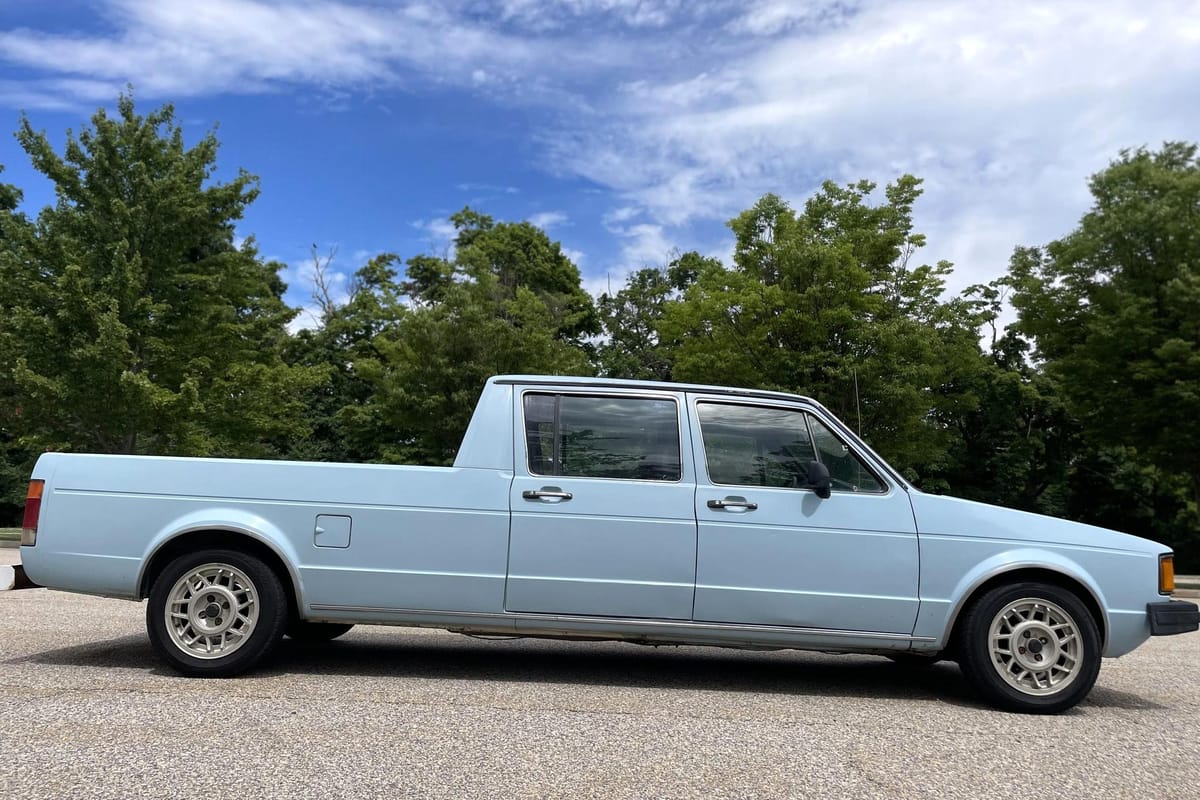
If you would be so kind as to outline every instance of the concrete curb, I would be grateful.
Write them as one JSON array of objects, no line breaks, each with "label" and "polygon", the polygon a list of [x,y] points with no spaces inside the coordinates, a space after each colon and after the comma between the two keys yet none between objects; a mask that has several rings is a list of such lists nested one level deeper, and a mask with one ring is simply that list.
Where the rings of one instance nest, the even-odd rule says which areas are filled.
[{"label": "concrete curb", "polygon": [[41,588],[30,580],[21,564],[14,565],[0,565],[0,592],[23,589],[34,588]]}]

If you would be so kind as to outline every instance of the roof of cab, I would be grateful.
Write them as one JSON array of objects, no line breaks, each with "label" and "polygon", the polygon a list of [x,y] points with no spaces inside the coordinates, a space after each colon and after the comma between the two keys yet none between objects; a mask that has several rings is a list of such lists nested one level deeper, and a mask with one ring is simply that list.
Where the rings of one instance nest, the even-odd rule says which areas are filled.
[{"label": "roof of cab", "polygon": [[521,375],[499,375],[489,379],[489,383],[546,386],[564,385],[584,387],[606,388],[606,387],[715,394],[721,394],[740,397],[773,399],[794,401],[801,400],[818,405],[812,398],[797,394],[711,385],[590,377],[538,375]]}]

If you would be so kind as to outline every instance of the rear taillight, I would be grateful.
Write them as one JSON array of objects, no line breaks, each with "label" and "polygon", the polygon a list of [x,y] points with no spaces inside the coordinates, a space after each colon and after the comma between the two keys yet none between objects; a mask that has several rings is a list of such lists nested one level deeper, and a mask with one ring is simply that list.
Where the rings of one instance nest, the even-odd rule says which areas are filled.
[{"label": "rear taillight", "polygon": [[27,492],[22,525],[21,546],[32,546],[36,545],[37,530],[44,484],[44,480],[31,480]]}]

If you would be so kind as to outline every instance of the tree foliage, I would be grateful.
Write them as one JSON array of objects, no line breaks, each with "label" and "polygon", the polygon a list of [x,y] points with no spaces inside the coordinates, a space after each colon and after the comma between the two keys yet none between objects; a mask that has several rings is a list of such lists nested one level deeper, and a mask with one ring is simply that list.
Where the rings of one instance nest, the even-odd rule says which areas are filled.
[{"label": "tree foliage", "polygon": [[668,305],[680,299],[681,293],[693,284],[702,270],[720,268],[719,260],[704,257],[693,251],[677,257],[665,268],[645,267],[631,274],[625,286],[614,295],[604,294],[599,300],[599,312],[607,339],[598,348],[597,359],[601,373],[605,376],[646,380],[671,380],[678,341],[663,338],[661,329]]},{"label": "tree foliage", "polygon": [[23,117],[16,137],[35,168],[53,183],[57,203],[44,209],[2,262],[6,289],[0,339],[8,381],[20,412],[19,439],[33,447],[121,453],[162,453],[220,455],[269,455],[307,430],[303,405],[290,399],[321,378],[318,372],[287,367],[279,356],[293,312],[283,301],[277,264],[261,261],[251,239],[235,245],[234,225],[258,193],[256,178],[243,171],[226,184],[212,181],[218,144],[211,132],[189,149],[169,105],[142,117],[135,112],[132,96],[121,96],[115,117],[100,109],[78,136],[69,133],[62,154]]},{"label": "tree foliage", "polygon": [[912,205],[920,193],[919,180],[906,175],[884,189],[884,202],[874,206],[868,201],[876,186],[866,181],[843,187],[828,182],[796,213],[780,198],[770,194],[730,222],[736,241],[733,266],[705,263],[681,298],[668,307],[660,330],[679,344],[672,375],[678,380],[769,388],[813,395],[857,428],[903,468],[917,471],[940,461],[945,439],[925,421],[941,399],[940,389],[950,378],[946,367],[977,354],[972,321],[964,304],[940,300],[950,264],[916,265],[912,259],[926,240],[912,229]]},{"label": "tree foliage", "polygon": [[[323,312],[315,328],[299,330],[286,346],[284,352],[287,363],[328,372],[329,380],[313,385],[305,395],[306,416],[312,428],[310,435],[294,442],[287,455],[294,459],[350,462],[377,460],[380,452],[374,433],[348,423],[346,409],[359,407],[370,400],[373,386],[356,369],[357,363],[380,357],[374,343],[382,332],[397,324],[405,311],[401,298],[403,288],[396,283],[398,255],[382,252],[354,273],[347,302],[318,303]],[[333,261],[326,259],[324,268],[329,269]]]},{"label": "tree foliage", "polygon": [[[21,298],[34,288],[33,278],[37,273],[36,267],[28,262],[34,230],[32,223],[18,210],[22,197],[21,191],[14,186],[0,182],[0,365],[11,365],[20,348],[10,326],[3,324],[17,312]],[[20,440],[23,409],[23,398],[9,375],[0,380],[0,514],[11,520],[18,514],[24,499],[29,468],[36,450]]]},{"label": "tree foliage", "polygon": [[1133,447],[1163,467],[1190,477],[1200,498],[1200,324],[1200,165],[1195,144],[1169,143],[1156,153],[1143,149],[1123,152],[1118,160],[1090,181],[1094,204],[1075,231],[1043,248],[1021,248],[1014,256],[1011,267],[1021,330],[1031,337],[1048,373],[1059,377],[1069,404],[1092,438],[1111,445]]},{"label": "tree foliage", "polygon": [[[1094,449],[1090,461],[1111,476],[1103,480],[1077,474],[1075,485],[1099,491],[1090,500],[1108,508],[1106,517],[1094,504],[1083,509],[1100,520],[1117,519],[1126,529],[1142,518],[1141,534],[1176,531],[1200,555],[1196,532],[1196,506],[1200,499],[1200,309],[1200,161],[1195,144],[1168,141],[1160,150],[1127,150],[1089,182],[1094,203],[1074,232],[1041,248],[1017,248],[1006,280],[1014,287],[1013,304],[1019,312],[1018,329],[1032,341],[1043,372],[1060,386],[1065,404]],[[1191,502],[1170,495],[1180,481],[1190,486]],[[1122,498],[1127,511],[1117,514],[1101,496]],[[1113,493],[1113,483],[1127,490]]]},{"label": "tree foliage", "polygon": [[581,338],[598,330],[598,319],[590,297],[581,288],[579,271],[544,232],[528,223],[495,223],[492,218],[468,208],[450,217],[458,232],[453,259],[421,255],[409,259],[406,279],[397,283],[389,277],[364,284],[347,306],[348,310],[370,301],[389,321],[370,337],[369,346],[355,350],[351,368],[367,392],[341,408],[337,416],[346,440],[362,452],[373,448],[372,458],[394,462],[445,464],[452,462],[485,379],[500,373],[590,374],[590,349]]}]

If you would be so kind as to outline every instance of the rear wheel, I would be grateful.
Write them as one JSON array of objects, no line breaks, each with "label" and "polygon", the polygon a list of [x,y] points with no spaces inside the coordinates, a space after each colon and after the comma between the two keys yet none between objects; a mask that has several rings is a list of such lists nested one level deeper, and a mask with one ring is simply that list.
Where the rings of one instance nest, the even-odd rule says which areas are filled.
[{"label": "rear wheel", "polygon": [[156,577],[151,590],[147,610],[147,628],[152,643],[160,655],[173,667],[184,674],[197,677],[231,677],[254,667],[273,651],[282,635],[287,616],[287,600],[281,582],[273,570],[258,558],[235,550],[206,550],[182,555],[171,562]]},{"label": "rear wheel", "polygon": [[294,640],[304,642],[321,642],[330,641],[343,635],[353,628],[353,624],[341,623],[313,622],[299,619],[292,619],[289,623],[285,635]]},{"label": "rear wheel", "polygon": [[1027,713],[1055,713],[1071,708],[1087,696],[1097,679],[1101,660],[1101,642],[1096,622],[1082,601],[1071,591],[1049,584],[1028,582],[993,588],[967,610],[960,632],[961,666],[969,682],[986,701],[1002,709]]}]

